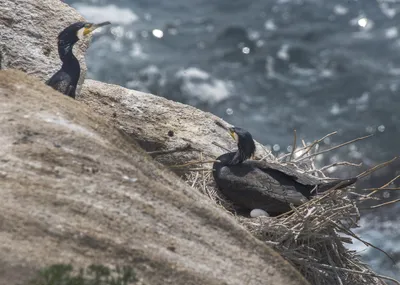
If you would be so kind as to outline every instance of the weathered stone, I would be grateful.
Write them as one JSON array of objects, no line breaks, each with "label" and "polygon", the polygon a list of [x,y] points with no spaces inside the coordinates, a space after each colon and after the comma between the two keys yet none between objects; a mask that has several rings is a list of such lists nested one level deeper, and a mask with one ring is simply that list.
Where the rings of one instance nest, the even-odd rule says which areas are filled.
[{"label": "weathered stone", "polygon": [[[57,37],[60,32],[69,25],[76,22],[85,20],[77,11],[61,1],[49,0],[0,0],[0,69],[7,69],[12,68],[22,70],[39,78],[44,81],[51,77],[61,66],[61,62],[58,55],[57,42]],[[89,38],[78,42],[75,46],[74,53],[81,64],[81,77],[78,86],[78,95],[86,73],[86,66],[84,58],[84,53],[89,45]]]},{"label": "weathered stone", "polygon": [[[83,101],[99,114],[112,123],[126,134],[137,140],[142,147],[148,151],[170,150],[180,148],[190,147],[181,151],[171,153],[159,154],[154,158],[166,165],[184,164],[192,160],[199,160],[202,153],[203,159],[213,159],[226,152],[226,149],[237,149],[236,143],[230,136],[226,128],[230,125],[211,113],[207,113],[193,107],[150,94],[128,89],[118,86],[99,82],[92,80],[86,80],[82,90],[81,95],[78,99]],[[267,155],[265,149],[257,142],[257,156]]]},{"label": "weathered stone", "polygon": [[[62,95],[37,80],[20,72],[0,70],[0,284],[10,284],[23,283],[34,271],[42,266],[60,262],[84,266],[92,263],[113,264],[131,264],[145,284],[239,284],[272,284],[276,285],[307,284],[297,271],[275,252],[242,228],[235,219],[211,203],[208,199],[185,184],[174,174],[151,158],[131,139],[115,129],[105,118],[96,114],[85,104]],[[200,116],[193,108],[193,118],[200,120]],[[176,137],[185,130],[175,127]],[[137,109],[145,109],[145,105],[137,105]],[[121,117],[127,114],[116,114]]]}]

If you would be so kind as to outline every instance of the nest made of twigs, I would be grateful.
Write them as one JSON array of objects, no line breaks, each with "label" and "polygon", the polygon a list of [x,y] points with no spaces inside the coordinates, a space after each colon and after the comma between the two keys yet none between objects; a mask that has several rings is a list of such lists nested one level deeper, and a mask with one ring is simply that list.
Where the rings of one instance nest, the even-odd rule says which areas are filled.
[{"label": "nest made of twigs", "polygon": [[[345,243],[352,243],[352,239],[360,240],[366,245],[379,249],[364,241],[352,232],[361,217],[357,205],[358,203],[372,198],[372,194],[390,185],[397,177],[368,195],[362,195],[353,193],[354,187],[350,187],[340,190],[331,190],[312,199],[308,202],[296,208],[292,207],[292,211],[276,217],[265,217],[249,218],[236,215],[234,205],[220,193],[213,178],[211,166],[198,168],[192,168],[187,171],[184,179],[192,187],[202,193],[233,216],[256,237],[275,249],[287,260],[300,271],[310,283],[316,285],[349,284],[385,284],[384,280],[389,280],[397,284],[400,283],[392,278],[376,274],[368,266],[362,262],[356,252],[345,247]],[[318,151],[318,146],[321,141],[336,133],[332,133],[309,145],[303,144],[302,148],[296,149],[296,135],[294,141],[292,151],[276,159],[267,149],[266,156],[258,159],[266,159],[281,162],[292,163],[299,171],[313,174],[322,179],[330,180],[323,171],[333,166],[343,165],[360,166],[347,162],[340,162],[317,169],[314,163],[315,156],[357,141],[366,137],[356,139],[326,150]],[[359,177],[363,177],[392,162],[393,160],[377,166],[360,174]],[[349,193],[355,194],[355,198],[349,198]],[[374,206],[376,207],[386,205],[387,203]]]}]

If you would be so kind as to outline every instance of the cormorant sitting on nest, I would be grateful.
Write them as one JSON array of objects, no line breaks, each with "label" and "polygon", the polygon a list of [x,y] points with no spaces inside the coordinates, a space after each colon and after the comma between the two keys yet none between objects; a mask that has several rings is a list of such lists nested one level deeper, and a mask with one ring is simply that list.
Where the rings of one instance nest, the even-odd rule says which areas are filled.
[{"label": "cormorant sitting on nest", "polygon": [[110,22],[104,22],[99,24],[95,24],[84,22],[77,22],[64,29],[58,36],[58,48],[59,56],[63,64],[60,70],[53,75],[46,83],[48,85],[52,87],[56,90],[75,99],[75,92],[80,76],[80,66],[79,62],[72,52],[75,43],[98,28],[110,24]]},{"label": "cormorant sitting on nest", "polygon": [[346,187],[355,183],[357,178],[341,180],[336,180],[332,182],[323,182],[316,177],[298,172],[294,167],[263,161],[247,160],[254,154],[256,146],[250,133],[241,128],[236,127],[229,129],[231,135],[238,143],[238,151],[224,154],[216,159],[221,162],[215,162],[213,166],[213,175],[216,182],[222,193],[232,202],[237,206],[244,210],[262,209],[270,215],[275,216],[291,210],[290,205],[298,206],[306,202],[317,193],[331,189],[336,186],[339,189]]}]

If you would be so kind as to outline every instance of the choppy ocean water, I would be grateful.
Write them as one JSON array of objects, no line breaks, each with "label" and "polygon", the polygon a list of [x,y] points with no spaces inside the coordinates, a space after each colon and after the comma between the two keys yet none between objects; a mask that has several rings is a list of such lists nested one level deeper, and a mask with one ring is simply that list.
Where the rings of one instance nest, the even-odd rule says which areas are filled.
[{"label": "choppy ocean water", "polygon": [[[338,131],[337,135],[323,142],[325,148],[360,136],[375,134],[372,138],[338,150],[320,158],[320,163],[327,164],[341,160],[363,163],[362,169],[334,168],[336,176],[349,176],[400,154],[400,0],[300,0],[246,1],[183,0],[167,1],[141,0],[65,0],[91,21],[111,21],[114,25],[96,34],[86,57],[89,70],[88,77],[159,95],[209,111],[234,124],[248,129],[257,140],[271,147],[276,154],[286,150],[293,142],[293,129],[297,130],[298,137],[310,142],[334,131]],[[357,243],[352,248],[360,249],[364,259],[378,272],[400,279],[400,230],[397,225],[400,206],[395,205],[365,212],[358,232],[363,238],[391,254],[397,262],[396,266],[380,252]],[[398,162],[361,182],[359,186],[372,187],[381,186],[400,172],[400,163]],[[387,191],[382,194],[385,201],[400,197],[394,192]],[[400,181],[392,185],[400,187]]]}]

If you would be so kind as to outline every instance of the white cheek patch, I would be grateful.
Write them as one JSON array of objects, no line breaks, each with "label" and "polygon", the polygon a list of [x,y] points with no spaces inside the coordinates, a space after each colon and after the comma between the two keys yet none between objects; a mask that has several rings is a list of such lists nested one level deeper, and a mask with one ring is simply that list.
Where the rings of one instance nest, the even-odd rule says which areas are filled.
[{"label": "white cheek patch", "polygon": [[84,34],[85,28],[81,28],[79,31],[78,29],[77,36],[80,40],[84,38]]}]

